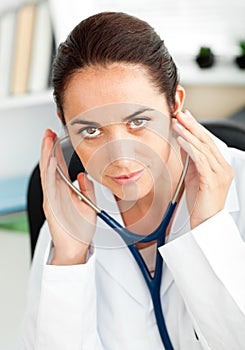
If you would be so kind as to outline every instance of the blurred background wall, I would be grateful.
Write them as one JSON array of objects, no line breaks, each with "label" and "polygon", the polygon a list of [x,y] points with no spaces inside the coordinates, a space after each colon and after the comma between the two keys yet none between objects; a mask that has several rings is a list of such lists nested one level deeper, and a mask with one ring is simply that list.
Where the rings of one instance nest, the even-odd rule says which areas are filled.
[{"label": "blurred background wall", "polygon": [[[239,54],[239,40],[245,39],[245,2],[241,0],[218,0],[214,1],[210,0],[153,0],[149,1],[131,0],[92,0],[88,1],[70,0],[48,0],[56,48],[60,41],[64,40],[73,26],[86,17],[94,13],[107,10],[128,12],[150,22],[165,41],[179,68],[181,81],[187,92],[185,105],[198,119],[217,118],[226,118],[241,108],[245,105],[245,71],[239,70],[234,64],[234,57]],[[39,159],[41,140],[45,128],[50,127],[59,132],[61,127],[55,115],[55,107],[53,103],[51,90],[46,90],[30,96],[27,91],[23,96],[14,96],[10,95],[0,99],[0,117],[1,121],[0,142],[0,176],[13,176],[17,173],[28,173]],[[205,71],[198,68],[195,62],[195,56],[202,45],[210,46],[216,56],[216,63],[214,67]],[[9,9],[17,10],[24,0],[2,0],[0,6],[0,15]]]}]

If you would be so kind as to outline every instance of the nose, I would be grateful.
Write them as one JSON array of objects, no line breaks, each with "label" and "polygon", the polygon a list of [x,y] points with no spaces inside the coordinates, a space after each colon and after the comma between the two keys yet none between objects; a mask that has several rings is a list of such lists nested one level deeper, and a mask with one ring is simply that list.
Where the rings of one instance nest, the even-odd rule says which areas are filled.
[{"label": "nose", "polygon": [[110,127],[108,134],[108,139],[106,149],[107,147],[107,152],[110,163],[116,166],[126,166],[130,162],[135,159],[137,146],[137,142],[135,138],[129,133],[124,125],[114,125]]}]

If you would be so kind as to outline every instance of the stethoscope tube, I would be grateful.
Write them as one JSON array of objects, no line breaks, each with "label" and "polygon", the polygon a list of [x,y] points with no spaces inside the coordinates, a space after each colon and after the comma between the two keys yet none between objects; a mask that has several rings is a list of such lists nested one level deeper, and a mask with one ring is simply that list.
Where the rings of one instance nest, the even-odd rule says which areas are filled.
[{"label": "stethoscope tube", "polygon": [[[163,344],[166,350],[174,350],[170,339],[168,333],[163,315],[161,300],[161,282],[162,274],[163,260],[158,250],[157,251],[156,263],[154,277],[151,277],[150,273],[142,257],[134,243],[132,243],[132,236],[138,239],[138,238],[143,237],[132,232],[130,237],[130,232],[118,223],[105,212],[102,211],[97,215],[119,234],[124,240],[137,263],[140,269],[148,288],[151,295],[154,311],[155,316],[160,336]],[[166,230],[174,212],[177,203],[170,202],[163,219],[161,223],[157,229],[152,233],[148,236],[142,236],[144,237],[140,242],[148,242],[156,240],[157,242],[157,248],[161,246],[165,243]]]},{"label": "stethoscope tube", "polygon": [[[165,244],[166,231],[176,207],[178,198],[187,172],[189,161],[189,156],[187,155],[185,163],[179,181],[172,199],[168,206],[161,223],[157,228],[157,229],[148,235],[141,235],[131,232],[121,225],[113,218],[103,210],[97,207],[94,203],[75,187],[71,181],[66,176],[59,165],[57,163],[57,170],[61,177],[66,183],[78,196],[82,200],[86,203],[96,212],[98,217],[106,223],[110,227],[117,232],[127,245],[138,265],[144,278],[150,293],[154,309],[157,325],[162,342],[166,350],[174,350],[171,341],[169,337],[164,318],[162,308],[160,290],[161,292],[161,280],[162,276],[163,260],[158,250],[157,251],[156,263],[154,277],[151,276],[143,258],[135,245],[135,241],[139,241],[143,243],[154,241],[157,241],[157,248]],[[52,151],[52,156],[55,157],[55,151],[58,144],[65,140],[70,138],[67,134],[62,137],[56,139]]]}]

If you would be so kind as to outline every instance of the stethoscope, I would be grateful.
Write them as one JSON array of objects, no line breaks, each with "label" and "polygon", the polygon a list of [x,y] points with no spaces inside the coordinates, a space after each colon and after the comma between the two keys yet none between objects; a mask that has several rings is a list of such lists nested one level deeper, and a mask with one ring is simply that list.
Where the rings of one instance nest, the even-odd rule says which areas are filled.
[{"label": "stethoscope", "polygon": [[[169,204],[163,217],[162,221],[155,231],[146,236],[137,234],[131,232],[121,225],[107,213],[99,208],[92,202],[66,177],[59,164],[57,164],[57,170],[61,177],[66,183],[78,196],[82,200],[91,207],[104,222],[110,227],[117,232],[127,245],[129,249],[136,261],[141,271],[150,292],[152,300],[158,328],[163,344],[166,350],[173,350],[173,348],[166,326],[163,314],[160,295],[163,260],[158,250],[157,253],[154,276],[152,277],[141,255],[136,246],[132,241],[139,241],[143,243],[155,241],[157,242],[157,248],[165,244],[166,231],[173,215],[182,186],[187,172],[189,162],[189,158],[188,154],[179,181],[172,199]],[[64,141],[69,139],[68,134],[56,139],[52,151],[52,156],[55,157],[55,152],[57,145]]]}]

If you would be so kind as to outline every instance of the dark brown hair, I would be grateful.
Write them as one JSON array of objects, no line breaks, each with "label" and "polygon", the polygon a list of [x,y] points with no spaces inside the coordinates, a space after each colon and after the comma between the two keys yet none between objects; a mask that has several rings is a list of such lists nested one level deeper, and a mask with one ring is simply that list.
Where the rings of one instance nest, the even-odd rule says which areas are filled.
[{"label": "dark brown hair", "polygon": [[106,67],[113,63],[121,63],[142,65],[146,70],[152,82],[159,92],[164,93],[169,107],[170,113],[172,113],[175,103],[175,94],[178,83],[178,75],[176,66],[173,60],[164,44],[164,42],[149,24],[137,18],[124,13],[110,12],[104,12],[92,16],[79,23],[72,31],[64,42],[60,44],[58,51],[53,63],[52,72],[52,83],[54,90],[54,98],[64,123],[65,122],[62,108],[66,86],[73,74],[89,66],[101,66]]}]

